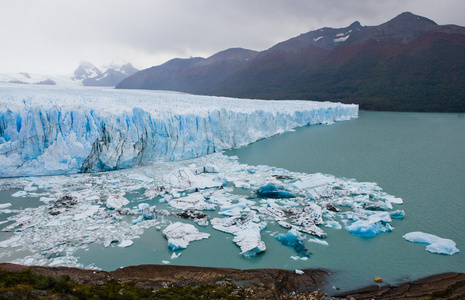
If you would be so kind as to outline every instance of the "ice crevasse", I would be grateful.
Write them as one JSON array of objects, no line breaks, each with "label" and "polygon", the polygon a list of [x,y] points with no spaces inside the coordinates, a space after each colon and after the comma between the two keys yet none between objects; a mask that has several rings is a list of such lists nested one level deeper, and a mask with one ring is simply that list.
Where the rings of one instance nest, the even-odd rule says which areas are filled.
[{"label": "ice crevasse", "polygon": [[112,170],[147,164],[153,161],[172,161],[188,159],[245,145],[302,126],[317,124],[326,124],[357,117],[359,106],[338,103],[303,101],[269,101],[200,96],[168,92],[79,88],[71,89],[61,89],[54,87],[22,87],[0,86],[0,177],[9,177],[39,175],[54,175],[72,173]]}]

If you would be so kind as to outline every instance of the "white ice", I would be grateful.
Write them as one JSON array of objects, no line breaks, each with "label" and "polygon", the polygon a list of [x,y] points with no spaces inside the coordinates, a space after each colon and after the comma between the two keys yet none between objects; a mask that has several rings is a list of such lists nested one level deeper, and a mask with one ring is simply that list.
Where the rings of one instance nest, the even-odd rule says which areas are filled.
[{"label": "white ice", "polygon": [[128,247],[132,245],[133,243],[133,241],[131,240],[124,240],[117,246],[120,247]]},{"label": "white ice", "polygon": [[[0,229],[12,233],[12,237],[0,243],[7,251],[0,251],[0,259],[10,262],[35,265],[65,265],[75,267],[95,267],[81,265],[75,254],[78,250],[88,250],[91,244],[113,247],[132,241],[136,244],[146,229],[151,228],[159,230],[154,233],[162,235],[159,231],[169,225],[169,221],[187,209],[199,210],[213,218],[203,224],[233,235],[233,241],[241,248],[238,252],[248,257],[264,251],[267,247],[260,234],[269,223],[268,230],[274,230],[278,224],[290,229],[317,236],[331,235],[333,231],[323,232],[324,226],[335,227],[348,226],[361,220],[390,226],[394,217],[403,217],[403,211],[391,211],[387,204],[397,205],[390,200],[394,197],[385,193],[375,184],[318,174],[314,176],[305,173],[293,172],[269,166],[252,166],[241,164],[238,160],[218,153],[186,161],[168,162],[157,162],[147,166],[109,172],[68,175],[64,176],[32,177],[0,179],[0,190],[14,189],[24,191],[24,187],[38,187],[35,191],[27,192],[27,196],[43,200],[39,206],[14,211],[7,216],[8,223]],[[257,197],[255,191],[270,183],[280,184],[286,189],[297,196],[293,199]],[[180,174],[180,170],[187,171],[191,185],[177,184],[171,180],[170,174]],[[71,196],[74,202],[67,207],[62,207],[57,215],[53,209],[64,196]],[[243,188],[235,188],[233,183],[239,180],[250,183],[249,196],[245,196]],[[213,188],[204,182],[215,182],[212,178],[218,178],[223,184]],[[17,251],[28,254],[12,260],[11,253]],[[303,189],[298,189],[295,182],[307,182]],[[310,197],[309,192],[317,192],[321,196],[317,199]],[[188,225],[200,220],[185,220]],[[319,179],[309,184],[311,177]],[[153,180],[134,180],[147,177]],[[204,171],[212,169],[215,173]],[[211,165],[215,168],[204,168]]]},{"label": "white ice", "polygon": [[120,194],[115,194],[117,195],[110,195],[106,201],[106,204],[107,208],[112,209],[119,209],[123,207],[125,205],[129,204],[129,201]]},{"label": "white ice", "polygon": [[299,101],[269,101],[200,96],[156,91],[68,88],[33,86],[4,85],[0,90],[0,177],[67,174],[72,173],[121,169],[156,161],[179,161],[241,146],[306,125],[326,124],[357,117],[359,106],[325,102]]},{"label": "white ice", "polygon": [[187,248],[190,242],[208,238],[211,234],[200,232],[194,225],[178,222],[168,225],[163,231],[163,235],[168,239],[168,245],[172,250],[176,250],[180,249]]},{"label": "white ice", "polygon": [[257,219],[253,214],[246,217],[242,217],[216,218],[212,219],[211,223],[214,229],[229,233],[234,235],[233,241],[241,248],[241,254],[246,257],[250,257],[266,250],[265,243],[261,239],[261,231],[267,227],[265,222],[256,223]]},{"label": "white ice", "polygon": [[429,244],[426,246],[426,250],[432,253],[452,255],[459,252],[459,249],[456,248],[456,244],[453,240],[449,239],[441,238],[435,235],[430,234],[422,232],[411,232],[404,235],[403,238],[411,242]]}]

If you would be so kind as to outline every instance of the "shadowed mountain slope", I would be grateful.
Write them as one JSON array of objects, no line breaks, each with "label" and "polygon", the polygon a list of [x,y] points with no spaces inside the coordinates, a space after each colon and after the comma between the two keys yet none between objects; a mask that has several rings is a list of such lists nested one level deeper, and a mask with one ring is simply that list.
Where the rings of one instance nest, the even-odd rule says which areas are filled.
[{"label": "shadowed mountain slope", "polygon": [[273,99],[296,99],[326,101],[337,101],[359,104],[361,109],[407,111],[446,111],[465,112],[465,28],[454,25],[438,25],[429,19],[406,12],[379,26],[362,26],[358,21],[345,28],[324,28],[309,32],[277,44],[269,49],[261,52],[242,49],[227,49],[208,58],[174,59],[162,65],[141,71],[122,81],[116,88],[166,89],[191,93],[248,98]]}]

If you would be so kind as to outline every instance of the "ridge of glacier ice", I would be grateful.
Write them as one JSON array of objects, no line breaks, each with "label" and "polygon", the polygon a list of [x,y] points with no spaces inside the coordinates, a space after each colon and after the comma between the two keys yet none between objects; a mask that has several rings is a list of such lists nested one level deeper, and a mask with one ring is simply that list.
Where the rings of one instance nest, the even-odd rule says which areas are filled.
[{"label": "ridge of glacier ice", "polygon": [[66,89],[54,87],[22,87],[2,85],[0,89],[0,177],[9,177],[64,174],[121,169],[156,161],[175,161],[188,159],[245,145],[302,126],[317,124],[326,124],[357,117],[358,106],[338,103],[303,101],[272,101],[237,99],[151,91],[71,88]]}]

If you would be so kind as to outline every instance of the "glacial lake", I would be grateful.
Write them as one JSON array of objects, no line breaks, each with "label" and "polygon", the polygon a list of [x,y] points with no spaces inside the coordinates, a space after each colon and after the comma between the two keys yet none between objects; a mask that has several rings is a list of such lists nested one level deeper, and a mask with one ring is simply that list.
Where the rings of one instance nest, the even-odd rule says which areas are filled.
[{"label": "glacial lake", "polygon": [[[394,229],[371,238],[363,238],[353,235],[344,229],[324,228],[328,235],[325,245],[310,242],[308,233],[304,244],[312,254],[307,260],[291,259],[296,255],[294,249],[281,245],[275,238],[276,234],[288,232],[273,222],[269,222],[261,235],[268,250],[253,257],[242,257],[232,235],[207,227],[195,226],[202,232],[212,234],[208,239],[191,242],[187,249],[173,252],[182,256],[174,257],[159,229],[153,226],[137,230],[133,245],[123,248],[113,244],[105,248],[101,243],[79,242],[72,252],[59,242],[56,247],[60,250],[43,259],[61,259],[71,265],[111,270],[128,265],[169,263],[173,264],[250,269],[255,268],[276,268],[291,269],[324,268],[333,274],[328,278],[327,292],[334,292],[332,285],[345,290],[372,284],[375,276],[382,277],[385,282],[393,284],[437,273],[452,271],[465,272],[465,235],[463,231],[465,225],[465,114],[370,112],[360,111],[359,118],[334,124],[305,127],[257,142],[242,148],[226,151],[225,156],[236,157],[239,163],[251,166],[266,165],[285,169],[293,172],[330,174],[340,178],[352,178],[359,182],[376,182],[386,193],[403,199],[404,204],[394,206],[405,211],[405,218],[391,222]],[[86,174],[9,180],[3,180],[5,187],[18,185],[18,189],[0,190],[0,203],[12,203],[11,210],[29,210],[32,217],[48,200],[43,195],[48,188],[54,196],[79,191],[85,192],[87,187],[97,195],[106,189],[118,190],[131,174],[141,171],[135,170],[118,171],[99,174]],[[426,252],[424,244],[406,242],[401,236],[411,231],[422,231],[455,241],[460,253],[450,256]],[[30,250],[11,247],[0,248],[0,261],[26,263]],[[136,186],[132,191],[125,186],[125,198],[132,202],[127,206],[135,206],[148,200],[143,197],[144,189]],[[0,213],[1,229],[12,224],[11,213]],[[164,164],[158,167],[167,169],[178,166],[188,166],[190,161]],[[21,191],[25,186],[32,187],[25,197],[12,197],[13,193]],[[90,237],[97,226],[111,226],[99,221],[86,228]],[[12,237],[14,232],[0,232],[0,242]],[[163,210],[168,205],[155,199],[150,203]],[[68,229],[51,224],[43,228],[55,228],[61,234]],[[237,194],[247,196],[251,192],[227,187]],[[33,231],[25,237],[35,242],[43,237],[38,233],[35,241]],[[179,218],[167,215],[162,230],[168,221],[177,222]],[[60,182],[61,191],[54,190],[54,182]],[[211,217],[219,216],[217,210],[209,213]],[[131,224],[133,216],[122,216]],[[78,238],[69,235],[69,244]],[[69,221],[70,216],[63,216],[63,222]],[[204,158],[194,161],[199,165]],[[153,177],[158,176],[158,171],[153,171]],[[38,260],[28,260],[32,264]],[[49,209],[43,209],[46,215]],[[149,176],[151,171],[144,171]]]},{"label": "glacial lake", "polygon": [[[309,268],[326,268],[333,271],[332,281],[339,287],[346,288],[372,283],[374,276],[380,276],[391,284],[448,271],[465,272],[465,215],[465,114],[374,112],[360,111],[358,119],[336,123],[330,126],[316,126],[297,129],[294,133],[289,133],[255,143],[244,148],[228,151],[227,155],[237,155],[240,162],[251,164],[266,164],[307,173],[321,172],[341,177],[354,178],[358,181],[374,181],[386,192],[404,200],[401,209],[405,210],[405,218],[393,225],[395,229],[391,232],[381,234],[373,238],[362,238],[353,236],[344,230],[331,232],[327,239],[330,247],[323,248],[315,246],[310,249],[314,254],[304,265]],[[452,256],[433,254],[425,251],[425,244],[408,243],[401,236],[412,231],[421,231],[454,240],[461,252]]]}]

